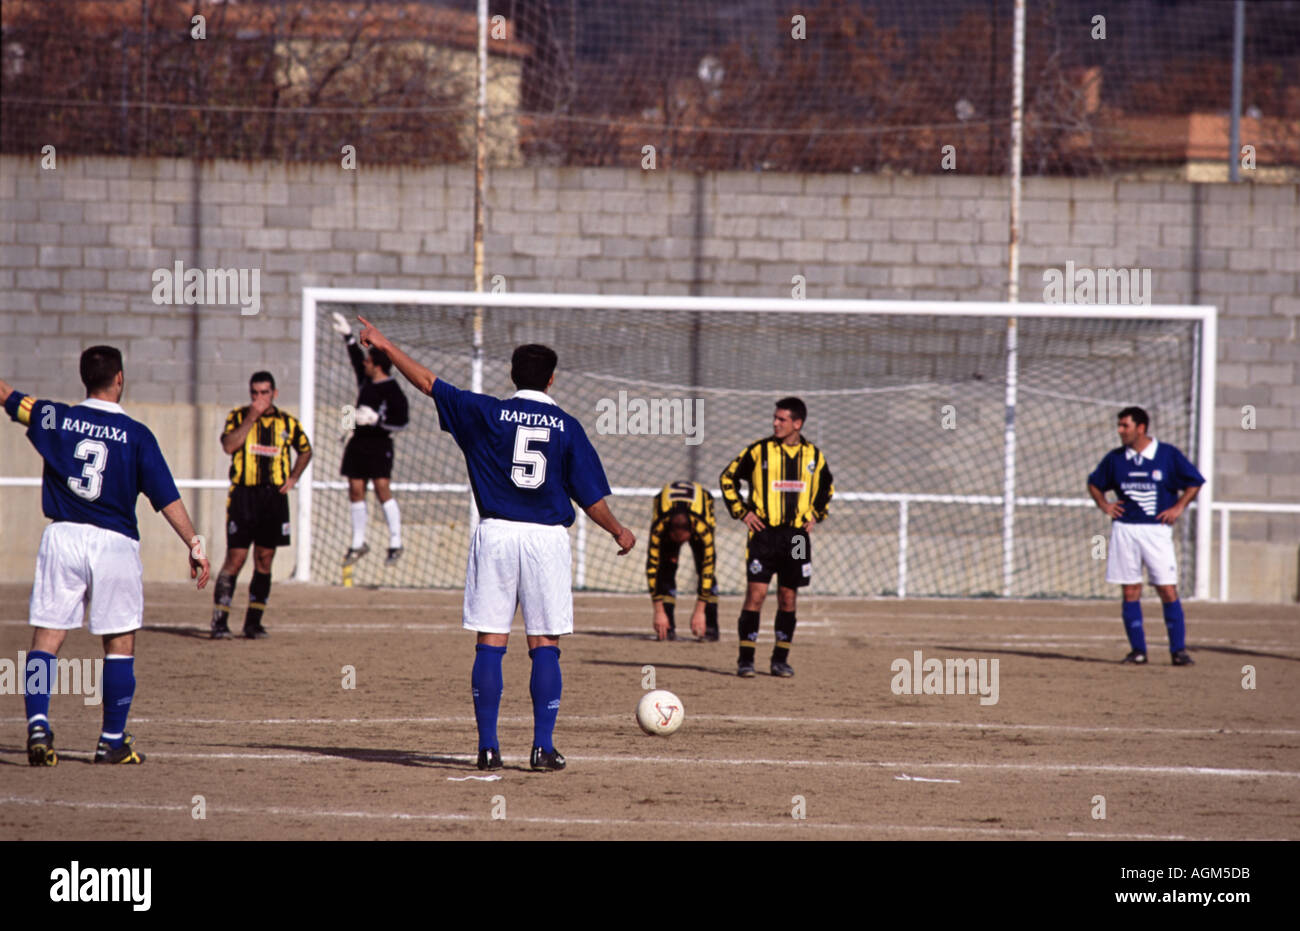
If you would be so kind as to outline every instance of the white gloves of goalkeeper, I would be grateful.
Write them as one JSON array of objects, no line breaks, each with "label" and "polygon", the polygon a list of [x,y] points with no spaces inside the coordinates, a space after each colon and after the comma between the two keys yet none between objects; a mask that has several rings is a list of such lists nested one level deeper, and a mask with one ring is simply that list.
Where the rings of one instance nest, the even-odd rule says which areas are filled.
[{"label": "white gloves of goalkeeper", "polygon": [[332,328],[338,334],[346,338],[351,336],[352,331],[350,326],[342,314],[336,312],[332,312],[333,321]]},{"label": "white gloves of goalkeeper", "polygon": [[365,405],[360,405],[356,410],[354,416],[354,422],[356,426],[371,426],[379,423],[379,413],[370,407]]}]

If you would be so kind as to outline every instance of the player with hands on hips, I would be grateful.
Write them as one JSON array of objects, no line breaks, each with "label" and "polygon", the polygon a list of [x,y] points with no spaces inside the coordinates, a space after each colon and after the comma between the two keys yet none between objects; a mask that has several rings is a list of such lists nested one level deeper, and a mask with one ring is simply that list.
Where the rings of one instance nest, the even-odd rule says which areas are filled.
[{"label": "player with hands on hips", "polygon": [[[1141,605],[1142,571],[1145,565],[1148,579],[1160,597],[1173,666],[1194,665],[1185,645],[1185,618],[1176,588],[1178,569],[1171,528],[1197,494],[1206,480],[1178,448],[1148,436],[1149,416],[1141,407],[1126,407],[1118,413],[1117,430],[1122,445],[1108,452],[1088,479],[1088,491],[1098,507],[1113,520],[1107,554],[1106,582],[1122,585],[1122,617],[1131,650],[1122,662],[1140,665],[1148,662]],[[1110,502],[1105,494],[1114,491],[1118,499]]]},{"label": "player with hands on hips", "polygon": [[496,725],[503,691],[502,662],[516,609],[521,608],[532,666],[530,688],[535,724],[529,765],[533,771],[564,770],[566,761],[553,745],[553,733],[562,695],[559,638],[573,631],[569,527],[576,517],[571,500],[612,537],[622,556],[635,546],[635,536],[615,518],[606,501],[611,492],[602,465],[581,424],[546,393],[554,381],[557,356],[549,347],[533,344],[516,347],[511,359],[511,378],[518,390],[506,400],[455,388],[409,357],[364,318],[358,318],[365,327],[359,338],[362,345],[383,350],[412,385],[435,401],[442,431],[450,433],[462,451],[480,520],[471,539],[463,604],[463,627],[476,633],[476,649],[470,680],[478,732],[478,769],[502,768]]},{"label": "player with hands on hips", "polygon": [[364,353],[344,315],[334,312],[332,327],[343,339],[357,379],[358,395],[353,416],[355,429],[345,448],[340,472],[348,481],[352,535],[350,545],[343,557],[343,566],[353,565],[370,551],[364,537],[368,517],[365,496],[367,483],[372,482],[390,533],[385,565],[395,564],[403,553],[400,508],[392,493],[390,484],[394,458],[393,434],[403,430],[409,422],[408,402],[397,381],[391,376],[392,362],[382,349],[371,347]]},{"label": "player with hands on hips", "polygon": [[93,760],[97,764],[139,764],[146,760],[125,728],[136,685],[134,661],[135,632],[142,626],[143,588],[135,499],[142,493],[160,511],[187,548],[189,574],[201,590],[209,579],[209,563],[154,435],[145,425],[129,417],[120,405],[125,381],[121,351],[111,346],[94,346],[82,352],[79,368],[87,399],[76,405],[36,399],[0,381],[0,402],[11,419],[27,427],[27,438],[43,459],[42,509],[51,522],[41,536],[29,609],[29,624],[35,628],[23,675],[30,766],[54,766],[59,762],[49,718],[50,696],[58,676],[57,655],[69,630],[80,628],[87,613],[90,634],[101,636],[105,655],[102,677],[102,728]]}]

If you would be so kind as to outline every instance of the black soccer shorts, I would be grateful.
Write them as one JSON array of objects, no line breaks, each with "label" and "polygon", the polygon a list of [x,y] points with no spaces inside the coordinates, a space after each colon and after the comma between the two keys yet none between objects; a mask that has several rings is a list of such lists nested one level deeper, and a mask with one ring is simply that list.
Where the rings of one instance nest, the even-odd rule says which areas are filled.
[{"label": "black soccer shorts", "polygon": [[260,486],[235,486],[229,494],[227,512],[227,549],[246,549],[255,544],[260,547],[276,548],[290,545],[290,513],[288,495],[280,493],[275,485]]},{"label": "black soccer shorts", "polygon": [[345,448],[340,471],[341,475],[350,478],[360,479],[391,478],[394,446],[391,436],[378,436],[357,433],[350,439]]},{"label": "black soccer shorts", "polygon": [[800,588],[810,584],[812,571],[810,535],[803,530],[792,526],[767,527],[761,531],[751,534],[746,553],[747,577],[750,582],[769,583],[773,574],[777,575],[779,586],[789,588]]}]

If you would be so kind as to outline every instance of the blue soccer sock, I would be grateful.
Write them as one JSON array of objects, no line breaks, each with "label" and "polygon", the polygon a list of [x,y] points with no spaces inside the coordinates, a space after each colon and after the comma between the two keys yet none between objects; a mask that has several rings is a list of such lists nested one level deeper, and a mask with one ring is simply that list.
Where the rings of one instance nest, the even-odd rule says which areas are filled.
[{"label": "blue soccer sock", "polygon": [[503,692],[502,660],[507,651],[507,647],[501,647],[478,644],[471,676],[472,692],[479,738],[479,749],[499,749],[497,727],[500,704]]},{"label": "blue soccer sock", "polygon": [[1125,600],[1122,604],[1122,617],[1130,645],[1133,650],[1146,653],[1142,610],[1140,601],[1129,601]]},{"label": "blue soccer sock", "polygon": [[1180,600],[1162,604],[1164,621],[1167,629],[1171,654],[1185,650],[1185,620]]},{"label": "blue soccer sock", "polygon": [[40,723],[49,726],[48,719],[51,692],[53,688],[53,678],[57,670],[55,655],[47,652],[34,650],[27,654],[26,667],[21,673],[24,677],[24,685],[25,709],[30,733],[32,725]]},{"label": "blue soccer sock", "polygon": [[530,679],[530,689],[534,712],[534,731],[533,746],[539,746],[548,753],[554,752],[553,732],[559,709],[562,691],[562,676],[559,661],[560,649],[553,646],[541,646],[529,650],[529,655],[532,660],[532,671]]},{"label": "blue soccer sock", "polygon": [[103,725],[101,739],[114,748],[122,746],[124,742],[126,722],[135,690],[134,657],[110,654],[105,657],[102,678],[103,706]]}]

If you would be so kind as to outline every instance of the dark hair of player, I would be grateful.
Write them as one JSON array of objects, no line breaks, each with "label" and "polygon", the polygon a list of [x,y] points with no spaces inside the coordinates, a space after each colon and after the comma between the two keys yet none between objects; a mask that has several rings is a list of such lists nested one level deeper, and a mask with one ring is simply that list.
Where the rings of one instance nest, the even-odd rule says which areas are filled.
[{"label": "dark hair of player", "polygon": [[1145,410],[1136,406],[1131,406],[1121,410],[1117,416],[1117,420],[1121,420],[1126,417],[1130,418],[1135,426],[1140,425],[1146,430],[1149,430],[1149,416]]},{"label": "dark hair of player", "polygon": [[391,374],[392,362],[386,353],[382,350],[372,347],[369,351],[369,357],[372,363],[377,366],[383,371],[385,375]]},{"label": "dark hair of player", "polygon": [[668,523],[669,530],[686,530],[688,531],[692,529],[691,522],[689,515],[685,510],[677,510],[671,517]]},{"label": "dark hair of player", "polygon": [[777,400],[775,408],[788,411],[791,415],[792,419],[800,421],[806,421],[807,415],[807,408],[803,401],[797,397],[791,396]]},{"label": "dark hair of player", "polygon": [[260,383],[269,383],[273,391],[276,387],[274,377],[269,371],[257,371],[250,377],[250,388],[253,384]]},{"label": "dark hair of player", "polygon": [[528,344],[517,347],[512,354],[511,367],[511,379],[517,388],[530,390],[545,391],[557,365],[558,359],[556,353],[548,347],[540,344]]},{"label": "dark hair of player", "polygon": [[80,357],[80,377],[87,391],[92,392],[104,390],[111,386],[118,373],[123,372],[123,360],[120,350],[112,346],[100,345],[87,348]]}]

